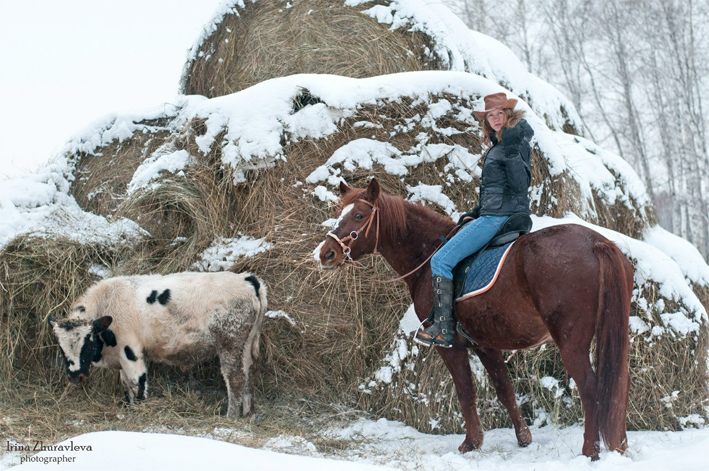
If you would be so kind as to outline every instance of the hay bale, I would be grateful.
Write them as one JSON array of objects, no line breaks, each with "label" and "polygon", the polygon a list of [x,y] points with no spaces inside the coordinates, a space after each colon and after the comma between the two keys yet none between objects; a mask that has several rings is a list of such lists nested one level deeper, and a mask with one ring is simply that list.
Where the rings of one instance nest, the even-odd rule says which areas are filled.
[{"label": "hay bale", "polygon": [[293,2],[279,1],[236,2],[213,20],[216,24],[213,32],[200,39],[186,65],[181,82],[181,92],[188,95],[197,94],[212,97],[227,95],[245,89],[268,79],[301,73],[332,74],[360,78],[401,72],[438,69],[436,62],[424,55],[427,37],[417,32],[403,33],[389,30],[375,19],[362,14],[363,7],[352,8],[343,3],[323,0]]}]

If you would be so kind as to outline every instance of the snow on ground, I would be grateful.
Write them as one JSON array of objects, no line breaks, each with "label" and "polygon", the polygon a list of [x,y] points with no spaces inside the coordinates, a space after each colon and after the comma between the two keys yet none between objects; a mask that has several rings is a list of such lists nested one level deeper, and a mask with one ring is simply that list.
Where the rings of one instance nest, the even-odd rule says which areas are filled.
[{"label": "snow on ground", "polygon": [[[343,440],[351,444],[350,448],[335,455],[319,452],[316,446],[301,437],[280,436],[267,442],[263,449],[249,448],[208,438],[163,434],[111,431],[90,433],[71,438],[58,444],[69,449],[26,454],[14,451],[0,455],[0,469],[14,468],[20,471],[54,469],[69,469],[79,471],[145,469],[179,471],[183,470],[208,469],[212,471],[237,469],[241,471],[262,470],[314,471],[323,470],[363,471],[386,470],[457,471],[479,470],[492,471],[550,471],[589,470],[600,471],[707,470],[709,462],[709,428],[693,429],[677,432],[629,432],[629,448],[625,455],[603,451],[599,461],[593,462],[580,454],[583,431],[581,425],[561,428],[553,426],[531,427],[534,442],[527,448],[517,447],[513,429],[497,429],[486,431],[483,449],[462,455],[456,449],[463,439],[464,435],[428,435],[397,422],[381,419],[377,421],[360,420],[344,428],[333,428],[322,433],[323,438]],[[34,456],[34,461],[20,464],[21,456]],[[7,450],[7,441],[2,447],[3,452]],[[91,450],[78,448],[91,446]]]}]

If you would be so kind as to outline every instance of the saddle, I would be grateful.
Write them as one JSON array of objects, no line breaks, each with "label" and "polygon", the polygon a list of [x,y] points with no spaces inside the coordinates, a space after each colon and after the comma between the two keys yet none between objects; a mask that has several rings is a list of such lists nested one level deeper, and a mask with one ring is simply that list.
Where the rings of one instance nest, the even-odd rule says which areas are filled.
[{"label": "saddle", "polygon": [[484,246],[478,251],[462,260],[453,270],[454,290],[454,299],[462,296],[464,291],[466,278],[472,266],[482,252],[489,248],[499,247],[507,244],[517,239],[519,236],[530,232],[532,227],[532,221],[529,215],[525,213],[516,213],[510,216],[490,242]]}]

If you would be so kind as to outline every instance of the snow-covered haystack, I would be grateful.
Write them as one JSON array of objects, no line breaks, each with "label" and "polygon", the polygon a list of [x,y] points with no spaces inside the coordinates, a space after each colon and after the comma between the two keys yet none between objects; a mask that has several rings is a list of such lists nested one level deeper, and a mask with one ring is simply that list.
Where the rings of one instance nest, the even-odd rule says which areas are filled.
[{"label": "snow-covered haystack", "polygon": [[[475,205],[481,170],[481,132],[471,110],[483,108],[482,96],[503,90],[516,97],[535,131],[531,198],[536,228],[564,222],[585,222],[615,240],[636,266],[636,290],[633,298],[630,425],[637,428],[675,428],[704,422],[707,403],[707,317],[709,268],[691,245],[657,227],[649,198],[637,174],[621,158],[580,137],[561,131],[575,111],[557,91],[528,74],[505,47],[476,33],[454,29],[454,23],[434,34],[448,15],[439,3],[434,14],[418,0],[381,3],[357,14],[376,18],[384,24],[426,33],[438,39],[429,46],[453,71],[421,71],[358,79],[332,75],[295,75],[264,81],[230,95],[209,98],[185,95],[153,111],[105,118],[71,139],[51,170],[10,182],[14,192],[0,192],[0,220],[13,222],[0,228],[0,267],[3,371],[28,383],[39,377],[56,379],[56,350],[42,320],[50,310],[65,310],[74,295],[100,276],[184,270],[253,270],[269,283],[270,319],[264,324],[263,359],[256,372],[257,406],[268,409],[270,403],[314,411],[332,404],[356,405],[428,430],[460,431],[462,423],[449,375],[435,352],[415,350],[405,335],[415,328],[406,313],[410,302],[403,286],[376,283],[395,275],[378,257],[363,260],[363,269],[322,275],[311,256],[335,216],[339,179],[361,188],[375,175],[387,191],[430,206],[454,218]],[[551,346],[513,355],[509,363],[519,397],[530,420],[576,423],[583,415],[573,383],[565,377],[556,348]],[[486,427],[508,423],[478,362],[471,360],[478,374],[481,416]],[[73,251],[88,245],[86,255],[69,256],[52,248],[70,243]],[[259,1],[226,8],[220,19],[259,5]],[[70,224],[52,224],[58,210],[73,215]],[[442,30],[457,32],[443,41]]]},{"label": "snow-covered haystack", "polygon": [[362,9],[347,5],[344,1],[316,0],[290,2],[286,1],[247,1],[235,0],[223,4],[211,22],[205,26],[203,34],[194,45],[182,78],[182,92],[186,94],[200,94],[211,98],[239,91],[268,79],[300,73],[327,73],[359,78],[400,72],[439,69],[434,61],[424,55],[426,36],[419,33],[401,34],[388,30],[373,18],[360,14]]},{"label": "snow-covered haystack", "polygon": [[468,29],[463,22],[441,3],[431,3],[420,0],[225,0],[191,49],[181,80],[181,92],[187,95],[200,94],[211,98],[237,92],[268,79],[303,73],[330,74],[359,78],[409,71],[442,70],[470,72],[492,80],[523,98],[550,127],[575,134],[581,129],[580,120],[572,103],[551,85],[530,74],[511,50],[492,38]]}]

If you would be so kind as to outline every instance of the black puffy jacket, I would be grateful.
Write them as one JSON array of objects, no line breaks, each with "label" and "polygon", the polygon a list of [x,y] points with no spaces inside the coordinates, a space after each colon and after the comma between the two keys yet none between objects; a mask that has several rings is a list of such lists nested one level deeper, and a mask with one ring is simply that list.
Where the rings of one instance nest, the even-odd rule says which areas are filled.
[{"label": "black puffy jacket", "polygon": [[529,201],[528,190],[531,182],[530,163],[530,140],[535,133],[526,120],[522,119],[511,128],[505,128],[501,129],[502,142],[498,141],[494,132],[491,138],[493,145],[487,153],[483,164],[479,203],[470,214],[474,217],[489,215],[511,215],[515,213],[524,213],[529,214]]}]

